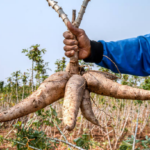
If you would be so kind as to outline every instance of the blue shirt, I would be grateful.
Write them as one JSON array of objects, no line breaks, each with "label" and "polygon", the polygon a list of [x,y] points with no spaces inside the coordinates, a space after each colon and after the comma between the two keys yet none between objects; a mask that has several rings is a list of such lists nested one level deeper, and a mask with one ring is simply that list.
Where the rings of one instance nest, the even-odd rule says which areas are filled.
[{"label": "blue shirt", "polygon": [[[115,42],[111,42],[99,41],[100,42],[103,44],[103,48],[104,52],[103,55],[105,55],[111,59],[116,64],[119,69],[121,73],[125,74],[129,74],[139,76],[149,76],[150,74],[150,34],[148,34],[144,36],[140,36],[136,38],[132,38]],[[108,59],[104,57],[103,57],[102,61],[97,65],[107,68],[116,73],[118,73],[118,72],[114,64]]]}]

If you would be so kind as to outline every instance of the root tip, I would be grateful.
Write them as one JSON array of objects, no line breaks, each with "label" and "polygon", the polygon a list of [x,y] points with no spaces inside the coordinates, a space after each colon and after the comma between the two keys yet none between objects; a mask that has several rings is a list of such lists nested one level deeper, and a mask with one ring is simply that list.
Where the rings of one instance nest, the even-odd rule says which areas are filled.
[{"label": "root tip", "polygon": [[69,131],[72,131],[73,129],[71,127],[67,126],[64,128]]}]

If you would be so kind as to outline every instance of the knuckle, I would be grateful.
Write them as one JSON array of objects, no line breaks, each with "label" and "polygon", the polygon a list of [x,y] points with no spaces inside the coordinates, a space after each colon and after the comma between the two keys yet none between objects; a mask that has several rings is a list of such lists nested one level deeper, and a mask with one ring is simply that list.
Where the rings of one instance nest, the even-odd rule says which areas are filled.
[{"label": "knuckle", "polygon": [[72,40],[68,40],[67,44],[68,42],[68,46],[69,44],[71,47],[71,44],[72,46],[74,41]]},{"label": "knuckle", "polygon": [[72,35],[71,34],[67,34],[67,39],[72,39]]},{"label": "knuckle", "polygon": [[70,45],[76,45],[76,41],[75,40],[71,40],[70,43]]},{"label": "knuckle", "polygon": [[64,32],[63,35],[64,39],[66,35],[66,32]]},{"label": "knuckle", "polygon": [[66,39],[64,39],[63,43],[66,45],[68,45],[68,40]]},{"label": "knuckle", "polygon": [[76,41],[76,45],[78,45],[78,41],[76,39],[75,43]]},{"label": "knuckle", "polygon": [[70,34],[70,33],[66,31],[66,32],[63,33],[63,35],[65,39],[68,38],[69,38]]},{"label": "knuckle", "polygon": [[73,39],[74,38],[73,34],[70,34],[70,39]]},{"label": "knuckle", "polygon": [[68,39],[70,39],[70,34],[67,34],[66,37]]},{"label": "knuckle", "polygon": [[80,32],[83,34],[85,34],[85,31],[82,29],[80,29]]},{"label": "knuckle", "polygon": [[78,41],[76,40],[74,40],[73,43],[74,45],[78,45]]},{"label": "knuckle", "polygon": [[67,52],[66,54],[65,52],[65,56],[69,57]]},{"label": "knuckle", "polygon": [[66,46],[65,46],[63,48],[66,52]]},{"label": "knuckle", "polygon": [[64,45],[66,42],[65,38],[63,41]]},{"label": "knuckle", "polygon": [[70,52],[66,52],[65,54],[67,57],[71,57],[71,53]]},{"label": "knuckle", "polygon": [[74,54],[75,53],[74,50],[72,50],[70,51],[65,53],[66,56],[68,57],[72,57]]},{"label": "knuckle", "polygon": [[75,44],[76,45],[78,45],[78,41],[76,39]]}]

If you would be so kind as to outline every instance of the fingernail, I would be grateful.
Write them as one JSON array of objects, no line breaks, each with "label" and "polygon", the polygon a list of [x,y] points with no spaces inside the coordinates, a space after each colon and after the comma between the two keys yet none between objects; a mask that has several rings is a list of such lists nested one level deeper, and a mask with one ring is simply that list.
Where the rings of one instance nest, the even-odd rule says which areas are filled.
[{"label": "fingernail", "polygon": [[71,43],[74,45],[77,43],[74,41]]}]

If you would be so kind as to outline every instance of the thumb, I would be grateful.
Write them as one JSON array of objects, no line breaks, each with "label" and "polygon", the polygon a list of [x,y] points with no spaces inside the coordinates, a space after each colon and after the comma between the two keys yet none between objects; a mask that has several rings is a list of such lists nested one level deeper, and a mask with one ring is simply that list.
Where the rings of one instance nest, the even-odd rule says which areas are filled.
[{"label": "thumb", "polygon": [[80,29],[79,29],[75,27],[69,22],[68,21],[67,26],[70,31],[70,32],[76,36],[78,36],[80,33]]}]

